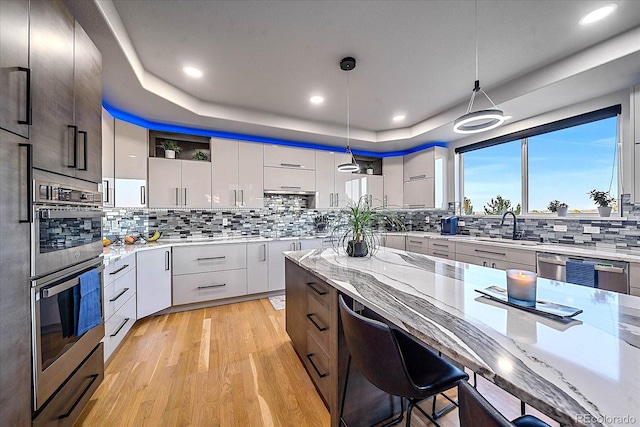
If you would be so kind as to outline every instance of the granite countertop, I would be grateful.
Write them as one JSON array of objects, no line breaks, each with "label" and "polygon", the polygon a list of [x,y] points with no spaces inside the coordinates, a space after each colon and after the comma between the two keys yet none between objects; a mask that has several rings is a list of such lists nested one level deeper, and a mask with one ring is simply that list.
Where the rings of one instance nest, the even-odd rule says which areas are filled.
[{"label": "granite countertop", "polygon": [[[631,416],[640,421],[640,298],[538,278],[538,298],[582,309],[582,313],[567,321],[555,320],[488,300],[474,291],[495,285],[506,288],[505,272],[497,270],[388,248],[381,248],[373,257],[350,258],[331,249],[288,252],[286,257],[354,298],[431,346],[465,365],[532,406],[537,408],[563,424],[596,426],[621,424],[614,417]],[[589,422],[577,418],[579,413],[595,417]]]}]

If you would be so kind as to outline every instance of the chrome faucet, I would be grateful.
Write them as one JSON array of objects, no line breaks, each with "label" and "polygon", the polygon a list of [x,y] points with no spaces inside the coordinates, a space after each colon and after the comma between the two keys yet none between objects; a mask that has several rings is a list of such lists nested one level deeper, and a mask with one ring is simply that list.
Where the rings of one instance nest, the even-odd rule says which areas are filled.
[{"label": "chrome faucet", "polygon": [[512,240],[519,240],[520,237],[517,231],[517,221],[515,213],[512,211],[505,211],[502,216],[500,226],[504,225],[504,221],[506,216],[510,213],[513,217],[513,231]]}]

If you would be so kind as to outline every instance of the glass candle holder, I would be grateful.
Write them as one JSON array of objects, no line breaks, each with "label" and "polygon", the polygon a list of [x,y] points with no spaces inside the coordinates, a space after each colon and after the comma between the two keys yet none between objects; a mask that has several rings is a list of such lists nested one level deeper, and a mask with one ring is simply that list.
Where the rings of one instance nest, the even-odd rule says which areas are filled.
[{"label": "glass candle holder", "polygon": [[508,301],[515,304],[532,307],[536,306],[536,292],[537,276],[535,272],[533,272],[522,270],[507,270],[506,272]]}]

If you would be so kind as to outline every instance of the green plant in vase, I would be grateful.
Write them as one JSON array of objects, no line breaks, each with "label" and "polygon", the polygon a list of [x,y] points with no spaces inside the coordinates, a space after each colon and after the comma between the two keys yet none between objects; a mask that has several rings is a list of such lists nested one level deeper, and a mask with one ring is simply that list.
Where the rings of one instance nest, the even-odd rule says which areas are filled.
[{"label": "green plant in vase", "polygon": [[174,140],[164,140],[156,147],[164,149],[165,154],[165,158],[169,158],[174,159],[176,153],[180,153],[182,149],[178,142]]},{"label": "green plant in vase", "polygon": [[385,210],[381,207],[371,207],[366,196],[338,211],[331,227],[332,240],[345,249],[348,256],[357,257],[371,256],[377,251],[379,242],[378,231],[390,228],[399,231],[405,231],[404,222],[395,214]]},{"label": "green plant in vase", "polygon": [[547,208],[550,212],[555,213],[557,213],[557,215],[562,217],[567,215],[568,206],[566,203],[558,201],[559,200],[554,200],[550,202],[549,203]]},{"label": "green plant in vase", "polygon": [[598,207],[599,215],[602,217],[609,217],[611,213],[612,208],[612,204],[615,200],[615,198],[611,196],[609,192],[601,191],[593,189],[588,193],[590,197]]},{"label": "green plant in vase", "polygon": [[209,158],[207,154],[201,150],[199,149],[195,149],[194,153],[192,155],[192,159],[195,160],[207,161]]}]

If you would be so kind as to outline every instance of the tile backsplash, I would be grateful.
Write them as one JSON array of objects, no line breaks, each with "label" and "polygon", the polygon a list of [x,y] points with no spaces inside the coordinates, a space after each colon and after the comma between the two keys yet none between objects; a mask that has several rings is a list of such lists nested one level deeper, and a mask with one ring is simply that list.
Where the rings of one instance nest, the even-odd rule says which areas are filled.
[{"label": "tile backsplash", "polygon": [[[249,209],[236,209],[190,210],[105,208],[106,217],[103,221],[103,236],[112,238],[136,235],[147,236],[155,230],[160,230],[164,239],[249,236],[278,237],[309,236],[328,231],[321,225],[332,222],[335,211],[310,209],[307,196],[289,195],[264,195],[265,208]],[[560,218],[556,217],[541,218],[535,217],[518,218],[518,230],[524,233],[522,239],[591,247],[640,250],[640,205],[623,204],[623,211],[626,215],[625,219],[612,217],[607,219],[571,217]],[[512,231],[512,221],[509,216],[504,225],[500,226],[500,218],[481,216],[461,216],[457,234],[476,236],[490,236],[510,238]],[[451,213],[444,210],[393,210],[404,221],[407,231],[440,232],[440,219]]]}]

